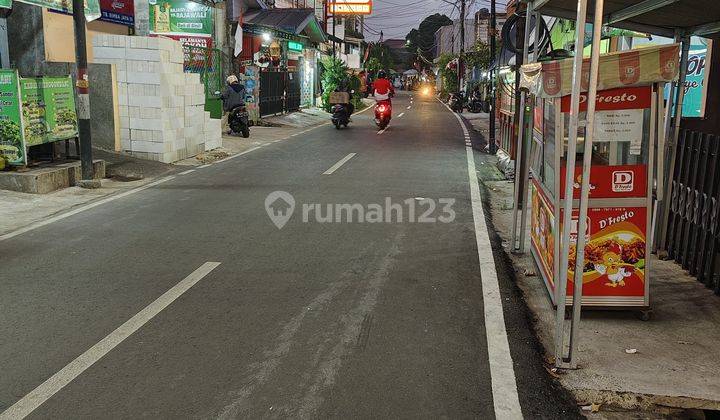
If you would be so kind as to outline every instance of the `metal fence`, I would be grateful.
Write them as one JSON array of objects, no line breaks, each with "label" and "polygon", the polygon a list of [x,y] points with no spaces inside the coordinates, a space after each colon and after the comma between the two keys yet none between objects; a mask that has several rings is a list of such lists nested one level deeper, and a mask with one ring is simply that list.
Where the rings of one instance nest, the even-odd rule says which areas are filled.
[{"label": "metal fence", "polygon": [[260,72],[260,92],[259,99],[260,115],[264,116],[277,114],[285,112],[296,111],[300,108],[300,101],[301,95],[299,73],[273,69]]},{"label": "metal fence", "polygon": [[222,108],[220,96],[217,92],[222,92],[224,87],[223,66],[223,53],[218,49],[207,48],[185,44],[183,46],[185,56],[184,63],[184,71],[187,73],[199,73],[201,80],[205,86],[206,110],[211,112],[212,118],[220,118],[222,115]]},{"label": "metal fence", "polygon": [[720,137],[688,130],[682,130],[676,152],[678,159],[673,177],[669,219],[667,235],[668,239],[668,255],[699,280],[714,290],[716,294],[720,294],[720,276],[718,268],[718,253],[720,249],[720,176],[718,156],[720,152]]}]

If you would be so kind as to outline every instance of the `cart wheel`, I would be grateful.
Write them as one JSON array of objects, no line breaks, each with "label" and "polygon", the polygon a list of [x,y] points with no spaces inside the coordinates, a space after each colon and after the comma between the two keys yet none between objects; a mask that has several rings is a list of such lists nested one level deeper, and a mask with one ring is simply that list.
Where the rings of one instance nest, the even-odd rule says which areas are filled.
[{"label": "cart wheel", "polygon": [[642,310],[638,312],[638,316],[640,320],[645,321],[650,321],[652,317],[652,310]]}]

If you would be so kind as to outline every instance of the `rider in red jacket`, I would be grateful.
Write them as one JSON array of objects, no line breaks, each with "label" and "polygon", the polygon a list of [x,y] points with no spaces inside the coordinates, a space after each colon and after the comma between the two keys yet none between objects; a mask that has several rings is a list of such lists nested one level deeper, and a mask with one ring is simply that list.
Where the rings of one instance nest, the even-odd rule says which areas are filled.
[{"label": "rider in red jacket", "polygon": [[[380,95],[387,95],[391,98],[395,93],[394,88],[391,82],[386,78],[386,74],[384,70],[380,70],[377,75],[377,79],[374,81],[373,86],[375,94]],[[388,97],[387,101],[389,104],[390,100]]]}]

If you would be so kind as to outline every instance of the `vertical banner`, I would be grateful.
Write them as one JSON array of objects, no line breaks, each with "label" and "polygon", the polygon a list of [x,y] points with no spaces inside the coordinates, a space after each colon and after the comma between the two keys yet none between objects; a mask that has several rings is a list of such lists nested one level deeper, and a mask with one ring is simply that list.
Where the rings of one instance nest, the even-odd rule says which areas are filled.
[{"label": "vertical banner", "polygon": [[683,117],[705,117],[705,101],[707,94],[707,78],[710,72],[709,66],[710,62],[711,41],[703,38],[696,37],[692,37],[691,44],[688,57],[686,81],[684,86],[685,92],[682,113]]},{"label": "vertical banner", "polygon": [[2,69],[0,75],[0,153],[7,162],[12,165],[22,165],[26,164],[26,147],[23,135],[20,113],[19,80],[16,70]]}]

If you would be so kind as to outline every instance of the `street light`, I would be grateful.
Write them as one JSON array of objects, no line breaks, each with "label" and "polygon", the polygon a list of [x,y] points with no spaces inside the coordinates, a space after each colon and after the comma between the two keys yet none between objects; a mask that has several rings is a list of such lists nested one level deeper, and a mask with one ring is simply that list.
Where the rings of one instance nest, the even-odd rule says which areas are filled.
[{"label": "street light", "polygon": [[263,41],[268,42],[272,39],[271,34],[267,32],[263,32],[265,33],[262,33],[262,37]]}]

